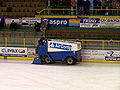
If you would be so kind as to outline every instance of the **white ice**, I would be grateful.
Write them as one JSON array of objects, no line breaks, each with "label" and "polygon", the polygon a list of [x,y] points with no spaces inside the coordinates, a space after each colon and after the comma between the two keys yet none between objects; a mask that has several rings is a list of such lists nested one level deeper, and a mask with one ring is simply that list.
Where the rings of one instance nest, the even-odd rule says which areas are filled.
[{"label": "white ice", "polygon": [[120,90],[120,64],[112,63],[81,63],[76,65],[70,66],[63,64],[58,64],[60,63],[49,65],[36,65],[32,64],[14,63],[0,63],[0,90]]}]

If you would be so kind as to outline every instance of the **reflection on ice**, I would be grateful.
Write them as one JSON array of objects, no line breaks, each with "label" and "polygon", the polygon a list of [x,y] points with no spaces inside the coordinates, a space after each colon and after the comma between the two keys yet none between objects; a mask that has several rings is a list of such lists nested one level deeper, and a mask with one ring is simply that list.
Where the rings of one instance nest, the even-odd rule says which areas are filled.
[{"label": "reflection on ice", "polygon": [[19,63],[7,63],[4,62],[0,63],[0,90],[119,90],[120,86],[120,64],[112,63],[79,63],[75,65],[70,66],[62,63],[57,63],[49,65],[36,65],[28,63],[29,64]]}]

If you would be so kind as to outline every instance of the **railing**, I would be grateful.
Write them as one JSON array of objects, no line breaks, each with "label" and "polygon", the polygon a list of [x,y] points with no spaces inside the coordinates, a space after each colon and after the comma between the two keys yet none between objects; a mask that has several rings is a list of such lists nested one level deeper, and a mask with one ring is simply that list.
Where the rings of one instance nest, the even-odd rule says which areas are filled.
[{"label": "railing", "polygon": [[82,39],[64,39],[62,40],[75,41],[81,42],[82,49],[86,49],[99,50],[120,50],[120,40],[92,40],[92,39],[90,40],[86,39],[88,40]]},{"label": "railing", "polygon": [[[29,32],[31,31],[27,32],[17,32],[19,31],[15,32],[11,32],[5,31],[4,32],[0,32],[1,33],[0,36],[0,47],[14,47],[12,46],[17,47],[36,47],[38,43],[38,39],[40,39],[40,38],[43,33],[39,32]],[[102,50],[120,50],[120,40],[94,40],[90,39],[92,40],[84,39],[65,39],[65,40],[80,41],[82,44],[82,49],[95,49],[99,50],[97,49]],[[48,38],[48,37],[49,36],[45,37]]]},{"label": "railing", "polygon": [[1,43],[0,41],[0,46],[5,47],[36,47],[38,43],[37,42],[39,38],[13,38],[5,37],[5,41],[4,39]]},{"label": "railing", "polygon": [[120,40],[77,40],[82,42],[82,48],[85,49],[93,49],[100,50],[98,49],[103,50],[120,50]]},{"label": "railing", "polygon": [[[91,15],[98,15],[103,16],[101,15],[112,16],[120,16],[120,9],[89,9],[90,16]],[[107,13],[109,14],[104,14]]]},{"label": "railing", "polygon": [[[108,37],[110,34],[109,35],[107,36],[104,34],[86,34],[79,36],[65,36],[65,33],[63,37],[63,35],[55,36],[51,35],[53,36],[47,36],[47,38],[52,38],[65,39],[92,39],[99,40],[97,39],[102,40],[120,40],[120,37]],[[115,34],[111,34],[112,35],[113,35]]]},{"label": "railing", "polygon": [[[45,8],[40,11],[38,11],[36,15],[80,15],[82,14],[79,14],[79,10],[77,9],[72,9],[69,7],[48,7],[46,8]],[[88,12],[89,12],[87,15],[92,15],[90,16],[96,15],[101,16],[103,15],[106,16],[104,15],[109,16],[120,16],[120,9],[119,8],[117,9],[94,9],[90,8]],[[83,13],[82,15],[85,15],[87,14],[84,14],[85,10],[83,10]],[[108,14],[105,14],[106,13]]]},{"label": "railing", "polygon": [[40,39],[41,35],[45,34],[42,32],[28,31],[15,31],[17,32],[11,31],[0,31],[0,46],[4,46],[2,47],[6,46],[5,47],[9,46],[20,47],[36,47],[38,39]]}]

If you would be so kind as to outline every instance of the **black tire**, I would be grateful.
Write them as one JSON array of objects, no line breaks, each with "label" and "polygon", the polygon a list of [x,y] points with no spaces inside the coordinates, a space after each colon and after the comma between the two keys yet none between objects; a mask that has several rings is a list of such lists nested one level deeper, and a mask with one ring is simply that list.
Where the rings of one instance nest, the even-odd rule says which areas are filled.
[{"label": "black tire", "polygon": [[66,59],[66,63],[69,65],[73,65],[78,61],[73,58],[73,57],[69,57]]},{"label": "black tire", "polygon": [[44,62],[47,64],[51,64],[52,62],[50,58],[49,57],[45,57]]}]

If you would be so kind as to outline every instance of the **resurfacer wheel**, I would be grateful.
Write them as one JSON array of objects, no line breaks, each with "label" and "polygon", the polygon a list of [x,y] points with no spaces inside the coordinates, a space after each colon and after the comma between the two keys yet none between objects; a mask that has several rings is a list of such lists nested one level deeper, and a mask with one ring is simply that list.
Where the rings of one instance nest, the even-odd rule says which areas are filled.
[{"label": "resurfacer wheel", "polygon": [[51,64],[52,62],[50,58],[48,57],[46,57],[44,61],[45,61],[46,64]]},{"label": "resurfacer wheel", "polygon": [[69,57],[66,59],[66,63],[69,65],[72,65],[76,63],[76,61],[73,57]]}]

